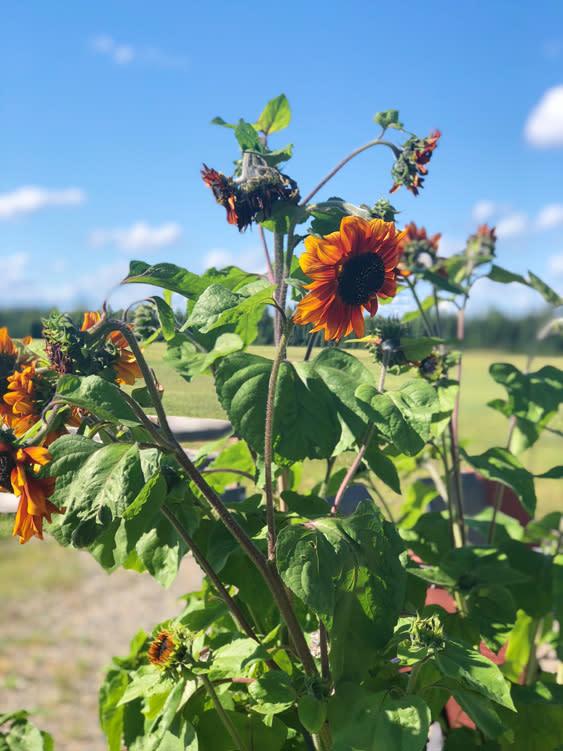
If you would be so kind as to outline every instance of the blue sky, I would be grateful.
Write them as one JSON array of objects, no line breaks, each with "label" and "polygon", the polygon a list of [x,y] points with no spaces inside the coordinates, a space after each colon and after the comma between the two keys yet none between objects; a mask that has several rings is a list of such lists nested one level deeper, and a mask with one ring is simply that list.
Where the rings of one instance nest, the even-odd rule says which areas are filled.
[{"label": "blue sky", "polygon": [[[461,248],[467,235],[483,222],[498,226],[498,263],[522,274],[531,269],[563,294],[563,5],[559,0],[515,3],[503,0],[452,2],[337,3],[289,0],[259,4],[239,0],[207,2],[127,0],[68,3],[28,0],[3,7],[0,35],[0,256],[3,260],[0,307],[43,305],[98,307],[110,290],[126,274],[130,259],[173,262],[200,273],[208,265],[236,264],[255,271],[264,267],[257,229],[238,234],[199,177],[202,162],[228,173],[239,153],[231,131],[208,124],[212,118],[256,120],[267,100],[285,92],[293,109],[290,127],[269,139],[272,148],[294,143],[294,157],[286,168],[305,195],[344,155],[378,135],[373,117],[377,111],[396,107],[406,128],[424,137],[437,127],[443,134],[418,198],[403,188],[391,197],[401,225],[413,220],[433,234],[442,231],[441,253],[447,254]],[[391,152],[379,147],[350,162],[317,198],[339,195],[352,202],[372,204],[390,189]],[[541,304],[540,298],[522,286],[491,287],[484,283],[475,289],[474,311],[493,305],[517,313]],[[109,297],[114,306],[143,294],[133,285]]]}]

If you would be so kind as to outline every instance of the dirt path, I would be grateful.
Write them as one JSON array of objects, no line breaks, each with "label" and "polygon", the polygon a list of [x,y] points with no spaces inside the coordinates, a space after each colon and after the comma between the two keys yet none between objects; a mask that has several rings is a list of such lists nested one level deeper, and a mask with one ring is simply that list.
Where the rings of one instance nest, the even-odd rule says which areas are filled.
[{"label": "dirt path", "polygon": [[97,695],[103,668],[109,664],[113,656],[127,653],[130,640],[140,628],[150,633],[157,622],[181,613],[182,603],[178,597],[199,587],[201,573],[191,558],[186,558],[172,587],[167,592],[149,575],[119,569],[109,577],[87,552],[64,550],[52,541],[21,546],[11,540],[0,540],[0,713],[24,708],[35,713],[34,722],[42,729],[49,731],[55,740],[55,751],[107,751],[107,744],[98,724]]}]

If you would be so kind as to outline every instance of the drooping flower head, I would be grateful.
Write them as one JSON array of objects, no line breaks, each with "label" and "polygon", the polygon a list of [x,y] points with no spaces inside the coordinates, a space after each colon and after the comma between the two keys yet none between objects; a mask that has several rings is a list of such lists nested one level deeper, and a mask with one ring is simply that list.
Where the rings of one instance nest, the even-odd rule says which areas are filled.
[{"label": "drooping flower head", "polygon": [[421,139],[416,136],[412,136],[403,144],[401,152],[394,163],[391,172],[394,182],[389,192],[394,193],[402,184],[415,195],[418,195],[419,190],[423,185],[423,178],[428,172],[427,166],[436,147],[441,134],[439,130],[431,132],[429,137]]},{"label": "drooping flower head", "polygon": [[201,172],[204,182],[211,188],[216,201],[226,209],[228,223],[236,225],[241,232],[256,221],[261,221],[271,215],[273,206],[277,201],[284,201],[296,204],[300,197],[296,182],[274,167],[269,166],[264,158],[253,152],[243,152],[241,176],[237,178],[226,176],[222,173],[203,165]]},{"label": "drooping flower head", "polygon": [[3,431],[0,435],[0,489],[14,494],[19,500],[12,536],[19,536],[21,545],[34,536],[43,539],[43,519],[50,523],[52,514],[63,513],[64,509],[57,508],[48,498],[52,495],[55,485],[55,478],[40,478],[36,476],[36,468],[51,462],[51,455],[46,448],[37,446],[16,447],[9,431]]},{"label": "drooping flower head", "polygon": [[399,246],[404,234],[397,231],[393,223],[376,219],[369,222],[357,216],[346,216],[341,221],[340,230],[321,238],[310,235],[305,240],[305,251],[299,259],[301,270],[314,281],[304,287],[310,291],[298,304],[294,317],[294,322],[301,325],[313,323],[313,332],[324,329],[325,340],[333,339],[338,340],[353,331],[358,338],[364,335],[364,310],[372,316],[378,311],[378,298],[389,298],[395,296],[397,289],[395,270],[398,260]]}]

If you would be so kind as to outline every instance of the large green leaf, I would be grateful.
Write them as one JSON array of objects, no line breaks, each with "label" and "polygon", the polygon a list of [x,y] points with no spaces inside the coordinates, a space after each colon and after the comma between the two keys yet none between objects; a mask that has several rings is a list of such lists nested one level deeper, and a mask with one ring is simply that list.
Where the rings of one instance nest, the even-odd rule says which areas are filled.
[{"label": "large green leaf", "polygon": [[203,351],[184,334],[177,334],[168,344],[168,348],[164,355],[163,359],[169,364],[188,382],[196,376],[206,373],[215,361],[228,354],[243,349],[244,343],[236,333],[225,333],[219,335],[212,350],[208,352]]},{"label": "large green leaf", "polygon": [[[281,576],[286,586],[321,618],[327,628],[331,628],[335,602],[335,592],[334,581],[340,573],[340,566],[336,551],[324,534],[312,523],[305,526],[299,525],[287,526],[281,530],[276,543],[276,557]],[[324,512],[328,511],[327,505]]]},{"label": "large green leaf", "polygon": [[367,426],[366,418],[355,397],[355,390],[361,384],[373,384],[373,376],[367,368],[355,357],[349,353],[339,348],[323,348],[312,364],[314,369],[332,392],[339,418],[342,424],[342,435],[336,450],[336,454],[351,447],[360,439]]},{"label": "large green leaf", "polygon": [[213,284],[206,288],[197,301],[188,320],[189,325],[205,333],[218,326],[227,326],[235,333],[239,335],[245,344],[249,344],[256,339],[258,322],[261,318],[264,305],[272,299],[275,286],[270,284],[265,280],[259,280],[240,287],[238,291],[234,292],[219,284]]},{"label": "large green leaf", "polygon": [[255,128],[249,123],[241,119],[240,119],[235,129],[235,136],[242,152],[249,151],[254,151],[260,153],[266,151]]},{"label": "large green leaf", "polygon": [[328,716],[333,736],[333,751],[379,751],[383,749],[391,751],[422,751],[426,746],[431,717],[430,709],[420,696],[411,695],[400,697],[385,691],[370,693],[355,683],[342,683],[329,700]]},{"label": "large green leaf", "polygon": [[514,707],[507,684],[498,666],[469,645],[462,642],[449,639],[446,643],[444,649],[436,653],[435,658],[438,669],[446,676],[454,681],[462,689],[473,691],[504,707],[514,710]]},{"label": "large green leaf", "polygon": [[391,637],[403,602],[406,584],[406,573],[402,563],[403,544],[394,526],[385,520],[372,502],[362,501],[352,516],[345,519],[319,519],[313,523],[316,528],[323,532],[334,548],[339,561],[341,574],[336,582],[336,598],[331,636],[331,667],[335,681],[353,679],[358,680],[367,673],[372,661]]},{"label": "large green leaf", "polygon": [[[288,465],[306,458],[330,458],[341,433],[331,393],[309,363],[295,365],[285,361],[281,365],[276,386],[273,433],[274,462],[281,465]],[[264,358],[246,353],[234,353],[222,359],[217,366],[216,387],[219,399],[236,431],[247,441],[250,447],[262,456],[264,452],[265,411],[272,362]]]},{"label": "large green leaf", "polygon": [[374,423],[381,434],[400,451],[410,456],[416,455],[430,438],[433,415],[442,411],[436,390],[423,379],[407,381],[399,390],[380,394],[374,386],[364,384],[357,388],[355,394],[364,412]]},{"label": "large green leaf", "polygon": [[125,425],[131,427],[140,425],[141,421],[126,401],[120,388],[114,384],[96,375],[84,376],[79,376],[71,374],[65,374],[58,380],[56,398],[67,403],[87,410],[102,420],[115,424]]},{"label": "large green leaf", "polygon": [[161,263],[150,265],[144,262],[135,260],[130,262],[130,268],[128,276],[121,283],[140,283],[152,285],[175,292],[191,300],[195,300],[211,283],[218,283],[230,289],[234,289],[242,283],[248,282],[256,276],[235,267],[230,266],[220,270],[213,268],[208,269],[203,275],[199,276],[183,268],[170,263]]},{"label": "large green leaf", "polygon": [[563,304],[563,299],[552,289],[544,282],[531,272],[528,271],[529,279],[500,267],[493,264],[488,276],[491,280],[505,284],[516,282],[532,288],[539,292],[547,302],[555,306],[559,306]]},{"label": "large green leaf", "polygon": [[263,132],[267,135],[285,128],[289,125],[291,114],[289,103],[285,94],[280,94],[279,96],[269,101],[264,109],[255,125],[256,129]]},{"label": "large green leaf", "polygon": [[489,402],[490,406],[509,416],[515,415],[516,422],[511,441],[511,450],[515,453],[525,450],[539,438],[543,428],[556,413],[563,400],[563,371],[553,366],[546,366],[535,372],[523,373],[510,363],[496,363],[490,366],[490,372],[495,381],[505,387],[509,398],[507,403],[497,400]]},{"label": "large green leaf", "polygon": [[466,461],[475,469],[488,479],[497,481],[511,488],[517,495],[526,511],[533,517],[536,506],[536,499],[533,476],[524,468],[516,457],[509,451],[500,447],[494,447],[479,455],[469,455],[463,448],[459,449]]},{"label": "large green leaf", "polygon": [[248,691],[255,703],[251,706],[253,710],[265,715],[277,714],[291,707],[295,702],[297,698],[295,690],[291,684],[291,680],[288,674],[280,670],[268,672],[249,685]]},{"label": "large green leaf", "polygon": [[501,751],[527,751],[531,749],[545,751],[560,751],[562,746],[563,732],[563,686],[538,682],[531,686],[523,686],[513,685],[512,694],[517,711],[516,715],[510,717],[510,724],[514,733],[514,743],[504,737],[499,740]]}]

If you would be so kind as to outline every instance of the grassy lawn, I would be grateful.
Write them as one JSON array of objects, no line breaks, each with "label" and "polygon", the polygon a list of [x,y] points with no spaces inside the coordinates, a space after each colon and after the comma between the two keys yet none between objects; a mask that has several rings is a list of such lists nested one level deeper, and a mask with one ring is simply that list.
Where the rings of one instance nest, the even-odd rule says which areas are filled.
[{"label": "grassy lawn", "polygon": [[[487,402],[498,397],[505,398],[505,390],[493,380],[488,372],[491,364],[497,362],[509,362],[522,369],[526,361],[525,355],[485,350],[468,352],[464,355],[460,404],[460,436],[469,453],[478,454],[493,446],[505,446],[508,433],[508,422],[501,414],[486,406]],[[199,376],[188,384],[161,359],[166,349],[164,343],[155,343],[148,348],[145,354],[164,388],[164,404],[169,414],[198,417],[226,418],[216,396],[212,378],[208,376]],[[560,464],[563,445],[561,437],[544,432],[540,440],[520,457],[523,463],[531,472],[540,473],[556,464]],[[553,480],[537,480],[538,510],[540,514],[560,508],[563,497],[561,482]],[[563,357],[538,357],[532,364],[533,371],[549,363],[563,369]],[[354,354],[378,377],[379,368],[367,351],[355,350]],[[324,469],[311,462],[309,480],[303,487],[314,485]],[[249,351],[272,359],[275,350],[271,347],[252,347]],[[304,355],[304,348],[289,348],[288,360],[301,360]],[[551,422],[550,426],[563,431],[563,412]],[[388,388],[396,387],[400,379],[389,376],[386,382]]]}]

